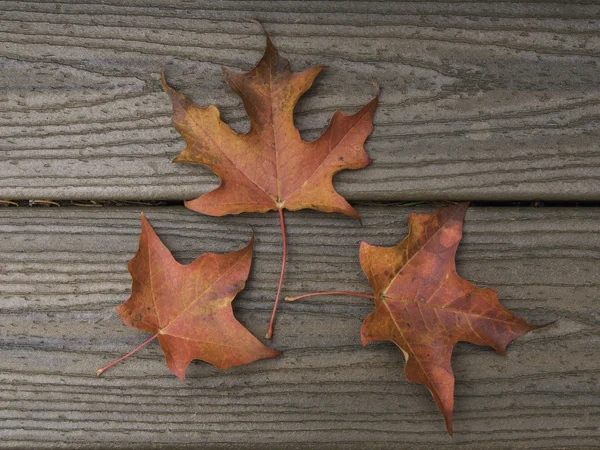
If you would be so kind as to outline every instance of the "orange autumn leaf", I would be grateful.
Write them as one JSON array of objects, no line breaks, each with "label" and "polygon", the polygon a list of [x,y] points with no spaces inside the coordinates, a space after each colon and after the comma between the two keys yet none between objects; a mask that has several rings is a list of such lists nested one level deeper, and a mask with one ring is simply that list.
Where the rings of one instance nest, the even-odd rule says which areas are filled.
[{"label": "orange autumn leaf", "polygon": [[304,142],[294,125],[293,114],[297,101],[311,86],[315,78],[324,67],[320,66],[297,73],[291,72],[288,60],[280,56],[267,34],[267,44],[263,57],[254,69],[246,73],[235,73],[223,68],[225,79],[233,91],[241,97],[251,123],[250,132],[238,135],[220,119],[219,110],[214,106],[198,107],[182,94],[168,86],[163,73],[163,88],[170,98],[173,106],[173,124],[186,140],[186,147],[174,161],[202,164],[211,169],[222,181],[217,189],[185,203],[187,207],[201,213],[216,216],[246,212],[264,212],[272,210],[298,210],[308,208],[328,212],[339,212],[359,218],[358,213],[333,189],[332,176],[343,169],[359,169],[368,165],[370,160],[363,147],[364,142],[373,129],[372,120],[376,108],[377,96],[354,115],[346,115],[336,110],[326,131],[316,141]]},{"label": "orange autumn leaf", "polygon": [[131,297],[116,309],[120,317],[128,326],[155,334],[149,340],[124,357],[99,370],[97,375],[157,338],[164,353],[170,372],[184,380],[186,368],[193,359],[201,359],[223,370],[233,366],[248,364],[260,359],[277,357],[280,353],[265,346],[234,318],[231,304],[236,294],[243,289],[250,270],[254,239],[243,249],[225,254],[205,253],[188,265],[179,264],[156,234],[146,218],[142,215],[142,230],[137,254],[129,263],[128,268],[133,281]]},{"label": "orange autumn leaf", "polygon": [[173,106],[173,124],[185,139],[186,147],[173,161],[201,164],[209,168],[220,178],[221,184],[217,189],[185,203],[188,208],[201,213],[216,216],[246,212],[264,212],[275,210],[279,212],[283,238],[283,260],[280,281],[267,338],[271,338],[274,316],[280,294],[286,258],[286,246],[283,210],[315,209],[326,212],[339,212],[358,218],[358,213],[333,187],[332,176],[343,169],[361,169],[371,162],[362,145],[373,130],[372,121],[378,100],[377,96],[352,116],[335,111],[328,127],[319,138],[311,142],[303,141],[293,121],[294,108],[298,100],[311,86],[315,78],[324,67],[320,66],[296,73],[292,72],[288,61],[280,55],[267,34],[265,54],[252,71],[245,73],[235,73],[223,68],[225,79],[234,92],[241,97],[251,125],[249,133],[237,134],[220,119],[220,112],[215,106],[199,107],[184,95],[168,86],[162,72],[163,88],[170,98]]},{"label": "orange autumn leaf", "polygon": [[460,341],[491,347],[502,354],[511,341],[538,327],[528,323],[503,307],[492,289],[479,288],[458,276],[455,264],[455,254],[462,237],[462,225],[468,202],[440,209],[432,214],[412,214],[409,218],[409,235],[394,247],[376,247],[363,242],[360,249],[360,263],[371,285],[375,300],[375,309],[364,321],[361,332],[363,345],[374,340],[390,340],[400,347],[406,359],[405,372],[407,380],[425,385],[430,390],[437,405],[444,416],[448,432],[452,435],[452,414],[454,402],[454,377],[451,366],[451,357],[454,345]]}]

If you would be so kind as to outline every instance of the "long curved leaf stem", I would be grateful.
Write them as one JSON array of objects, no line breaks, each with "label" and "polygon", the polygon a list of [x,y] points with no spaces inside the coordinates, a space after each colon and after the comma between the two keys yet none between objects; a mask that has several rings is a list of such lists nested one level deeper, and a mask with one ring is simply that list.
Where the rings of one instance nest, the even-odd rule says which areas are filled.
[{"label": "long curved leaf stem", "polygon": [[130,352],[118,359],[112,362],[106,366],[96,371],[96,372],[98,376],[102,375],[102,373],[111,367],[115,365],[132,355],[144,347],[158,337],[158,333],[140,345]]},{"label": "long curved leaf stem", "polygon": [[282,263],[279,282],[275,301],[267,332],[265,336],[266,339],[271,339],[273,333],[274,323],[275,316],[279,301],[283,282],[286,264],[287,254],[287,242],[285,226],[283,211],[283,209],[278,209],[281,227],[282,241],[283,252],[282,259]]},{"label": "long curved leaf stem", "polygon": [[295,301],[301,299],[317,296],[326,295],[345,295],[362,297],[374,299],[374,295],[370,294],[365,294],[356,292],[344,291],[326,291],[322,292],[318,292],[306,294],[294,297],[285,297],[285,301]]}]

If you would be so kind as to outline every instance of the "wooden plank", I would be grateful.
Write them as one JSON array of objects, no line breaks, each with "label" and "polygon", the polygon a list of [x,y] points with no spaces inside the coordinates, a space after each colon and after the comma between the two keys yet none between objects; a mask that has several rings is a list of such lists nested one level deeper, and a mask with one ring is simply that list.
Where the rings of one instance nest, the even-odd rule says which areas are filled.
[{"label": "wooden plank", "polygon": [[202,167],[169,163],[182,147],[182,140],[170,125],[170,105],[158,82],[159,67],[165,66],[170,82],[200,104],[215,103],[238,132],[249,126],[239,100],[223,83],[220,66],[247,71],[258,61],[265,43],[260,28],[244,19],[259,19],[297,70],[324,64],[329,66],[297,108],[296,122],[305,140],[319,136],[336,108],[352,113],[375,94],[368,81],[377,81],[383,89],[374,132],[366,146],[375,163],[368,169],[336,176],[337,188],[351,200],[479,199],[484,200],[600,200],[600,149],[598,144],[600,37],[598,4],[530,2],[305,2],[203,1],[175,5],[167,0],[111,2],[6,1],[0,10],[0,75],[2,90],[0,105],[0,198],[129,199],[191,199],[217,186],[216,177]]},{"label": "wooden plank", "polygon": [[[600,209],[471,208],[467,213],[464,239],[458,254],[458,273],[480,285],[496,288],[504,305],[533,323],[559,322],[513,342],[504,358],[489,349],[461,343],[456,348],[452,364],[457,378],[454,439],[446,434],[443,421],[426,388],[405,381],[401,352],[388,342],[360,346],[360,323],[372,308],[369,300],[349,297],[317,298],[281,306],[273,346],[284,351],[283,357],[221,372],[198,360],[189,366],[185,383],[170,374],[155,343],[98,379],[93,371],[146,340],[147,334],[127,327],[118,320],[113,308],[127,298],[130,282],[125,263],[136,253],[140,212],[135,208],[0,209],[0,446],[149,448],[157,446],[247,448],[427,448],[459,445],[463,448],[591,448],[599,444],[600,384],[598,293],[600,285]],[[396,206],[359,206],[364,225],[342,216],[308,212],[287,214],[290,249],[285,295],[328,289],[370,291],[357,259],[360,240],[388,246],[403,238],[410,209]],[[255,262],[247,287],[234,302],[237,316],[257,337],[264,334],[276,286],[280,261],[280,237],[276,214],[215,218],[197,215],[180,207],[146,209],[146,215],[178,259],[187,263],[204,251],[230,251],[244,245],[250,237],[250,225],[256,234]],[[432,207],[418,207],[419,212],[431,211]]]}]

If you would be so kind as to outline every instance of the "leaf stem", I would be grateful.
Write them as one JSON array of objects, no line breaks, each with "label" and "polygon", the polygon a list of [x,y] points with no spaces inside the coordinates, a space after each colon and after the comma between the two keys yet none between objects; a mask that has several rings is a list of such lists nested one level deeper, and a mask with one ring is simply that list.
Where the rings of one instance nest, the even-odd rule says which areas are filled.
[{"label": "leaf stem", "polygon": [[323,292],[318,292],[306,294],[294,297],[285,297],[285,301],[293,301],[310,297],[325,295],[345,295],[362,297],[374,299],[374,295],[370,294],[365,294],[356,292],[344,291],[325,291]]},{"label": "leaf stem", "polygon": [[106,366],[96,371],[96,372],[98,376],[102,375],[102,373],[111,367],[115,365],[132,355],[144,347],[158,337],[158,333],[140,345],[130,352],[118,359],[112,362]]},{"label": "leaf stem", "polygon": [[275,301],[267,332],[265,336],[266,339],[271,339],[273,333],[274,321],[276,312],[278,305],[282,287],[284,277],[287,255],[287,242],[285,226],[283,211],[283,209],[278,209],[279,214],[281,230],[282,238],[283,256],[282,254],[282,263],[279,282]]}]

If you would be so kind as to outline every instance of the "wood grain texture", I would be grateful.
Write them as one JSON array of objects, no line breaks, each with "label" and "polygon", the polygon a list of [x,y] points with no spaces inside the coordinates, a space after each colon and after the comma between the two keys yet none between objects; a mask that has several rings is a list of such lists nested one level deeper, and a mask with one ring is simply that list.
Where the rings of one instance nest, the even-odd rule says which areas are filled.
[{"label": "wood grain texture", "polygon": [[[534,324],[559,319],[554,325],[531,333],[511,344],[504,358],[489,349],[460,343],[452,359],[457,381],[454,440],[446,434],[443,421],[427,389],[404,381],[401,351],[386,342],[360,347],[360,324],[372,307],[368,298],[323,297],[282,305],[272,346],[284,351],[283,357],[221,372],[198,360],[190,365],[185,383],[169,373],[158,345],[152,344],[99,379],[93,371],[144,341],[148,335],[123,325],[113,309],[127,297],[131,282],[125,264],[136,252],[140,213],[134,208],[1,209],[0,223],[0,446],[149,448],[162,446],[218,448],[430,448],[434,444],[441,448],[593,448],[600,440],[600,376],[598,294],[600,286],[600,209],[471,208],[467,213],[464,239],[457,256],[459,274],[477,284],[495,288],[505,306]],[[309,212],[287,214],[290,252],[284,293],[293,295],[315,290],[338,289],[368,292],[369,287],[358,263],[358,244],[363,239],[373,244],[391,245],[403,238],[410,209],[396,206],[359,206],[364,226],[346,217]],[[179,261],[188,262],[204,251],[228,252],[248,243],[252,228],[256,233],[255,260],[246,290],[234,301],[237,316],[257,337],[265,333],[280,265],[280,238],[276,213],[211,219],[179,207],[146,209],[145,214]]]},{"label": "wood grain texture", "polygon": [[600,155],[598,119],[600,115],[600,5],[594,2],[351,2],[329,1],[274,2],[252,1],[194,1],[175,4],[166,0],[108,1],[98,2],[4,1],[0,9],[0,198],[191,199],[217,186],[217,179],[206,168],[169,163],[184,145],[170,123],[170,104],[159,84],[159,68],[164,66],[170,83],[200,104],[218,104],[224,119],[240,132],[249,127],[239,99],[225,87],[220,66],[242,71],[250,69],[260,57],[265,41],[259,26],[244,19],[259,19],[297,71],[317,64],[329,66],[297,108],[296,123],[306,140],[320,135],[335,109],[354,112],[374,95],[370,80],[381,84],[382,94],[372,137],[366,143],[374,165],[361,171],[341,173],[335,185],[350,200],[462,199],[503,200],[513,199],[600,200]]}]

